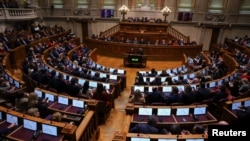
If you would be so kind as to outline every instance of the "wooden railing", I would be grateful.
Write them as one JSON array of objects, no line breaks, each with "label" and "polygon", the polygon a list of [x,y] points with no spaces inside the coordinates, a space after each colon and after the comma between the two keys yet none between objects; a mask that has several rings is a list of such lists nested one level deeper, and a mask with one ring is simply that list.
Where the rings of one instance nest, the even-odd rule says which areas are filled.
[{"label": "wooden railing", "polygon": [[115,33],[119,32],[120,28],[120,24],[116,25],[113,27],[105,31],[100,34],[101,37],[108,37],[115,34]]},{"label": "wooden railing", "polygon": [[189,43],[190,42],[190,38],[184,35],[180,32],[172,27],[173,26],[168,26],[167,31],[167,33],[171,35],[178,40],[183,40],[185,44],[186,43]]}]

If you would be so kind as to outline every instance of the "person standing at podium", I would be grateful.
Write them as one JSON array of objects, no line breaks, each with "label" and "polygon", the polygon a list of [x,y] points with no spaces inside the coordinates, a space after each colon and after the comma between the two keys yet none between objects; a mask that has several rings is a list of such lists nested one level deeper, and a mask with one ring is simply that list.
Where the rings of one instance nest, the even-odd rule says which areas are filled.
[{"label": "person standing at podium", "polygon": [[137,55],[144,55],[143,49],[141,48],[139,48],[138,52],[137,50]]},{"label": "person standing at podium", "polygon": [[134,49],[135,48],[131,48],[128,54],[131,55],[135,54]]}]

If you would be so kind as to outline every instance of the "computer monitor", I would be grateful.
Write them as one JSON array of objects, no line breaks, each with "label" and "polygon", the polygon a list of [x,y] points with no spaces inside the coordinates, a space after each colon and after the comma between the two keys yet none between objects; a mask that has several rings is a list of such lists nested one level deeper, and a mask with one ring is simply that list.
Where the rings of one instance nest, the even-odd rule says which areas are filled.
[{"label": "computer monitor", "polygon": [[232,110],[236,110],[237,109],[241,106],[242,106],[242,103],[240,102],[233,102],[232,105]]},{"label": "computer monitor", "polygon": [[250,100],[246,100],[245,102],[244,100],[244,107],[249,107],[250,105]]},{"label": "computer monitor", "polygon": [[186,73],[184,76],[183,74],[183,78],[185,81],[188,77],[188,75]]},{"label": "computer monitor", "polygon": [[2,112],[0,110],[0,122],[3,118],[2,117]]},{"label": "computer monitor", "polygon": [[48,98],[48,100],[54,102],[54,95],[53,94],[45,93],[45,98]]},{"label": "computer monitor", "polygon": [[125,74],[125,70],[118,69],[117,72],[119,74]]},{"label": "computer monitor", "polygon": [[37,97],[42,98],[42,91],[37,89],[34,90],[34,92],[39,96]]},{"label": "computer monitor", "polygon": [[93,81],[89,81],[89,87],[96,88],[97,86],[97,82]]},{"label": "computer monitor", "polygon": [[69,99],[66,97],[58,96],[58,103],[66,105],[70,104],[69,103]]},{"label": "computer monitor", "polygon": [[67,79],[67,75],[65,74],[63,74],[63,79],[66,80]]},{"label": "computer monitor", "polygon": [[150,141],[150,138],[145,138],[135,137],[131,137],[131,141]]},{"label": "computer monitor", "polygon": [[185,90],[185,86],[183,85],[177,85],[177,87],[180,92]]},{"label": "computer monitor", "polygon": [[139,92],[144,92],[144,86],[134,86],[134,91],[139,90],[141,91]]},{"label": "computer monitor", "polygon": [[16,88],[20,88],[20,83],[16,80],[14,80],[14,84]]},{"label": "computer monitor", "polygon": [[138,115],[148,115],[148,116],[152,115],[152,113],[153,109],[151,108],[139,108],[138,111]]},{"label": "computer monitor", "polygon": [[171,92],[172,90],[172,86],[163,86],[162,88],[162,92]]},{"label": "computer monitor", "polygon": [[153,86],[149,86],[148,88],[148,92],[153,92]]},{"label": "computer monitor", "polygon": [[4,76],[3,74],[5,80],[7,80],[8,82],[9,78],[8,74],[4,72]]},{"label": "computer monitor", "polygon": [[186,139],[186,141],[204,141],[204,138],[198,138],[196,139]]},{"label": "computer monitor", "polygon": [[195,107],[194,110],[194,115],[199,115],[207,113],[206,112],[206,107],[204,106],[202,107]]},{"label": "computer monitor", "polygon": [[176,81],[175,80],[177,81],[179,77],[180,76],[172,76],[172,81]]},{"label": "computer monitor", "polygon": [[109,79],[116,80],[117,80],[117,75],[114,75],[110,74],[109,77]]},{"label": "computer monitor", "polygon": [[212,88],[214,88],[216,86],[216,82],[214,81],[213,81],[209,83],[209,87]]},{"label": "computer monitor", "polygon": [[31,120],[25,119],[23,119],[23,124],[24,128],[29,129],[35,131],[37,130],[37,122]]},{"label": "computer monitor", "polygon": [[109,90],[110,88],[110,84],[108,83],[102,83],[105,88],[105,89]]},{"label": "computer monitor", "polygon": [[170,116],[171,114],[171,109],[169,108],[158,108],[157,111],[157,116]]},{"label": "computer monitor", "polygon": [[12,77],[9,77],[9,83],[12,84],[13,84],[14,81]]},{"label": "computer monitor", "polygon": [[223,83],[223,79],[221,79],[217,81],[217,85],[221,86]]},{"label": "computer monitor", "polygon": [[158,141],[177,141],[177,139],[158,139]]},{"label": "computer monitor", "polygon": [[192,79],[193,77],[194,79],[195,75],[196,74],[192,73],[191,74],[190,73],[188,77]]},{"label": "computer monitor", "polygon": [[100,77],[102,78],[106,78],[107,76],[107,74],[105,73],[100,73]]},{"label": "computer monitor", "polygon": [[58,131],[56,126],[49,125],[45,124],[42,124],[42,133],[54,136],[57,136],[58,135]]},{"label": "computer monitor", "polygon": [[165,82],[166,81],[166,77],[159,77],[161,78],[161,82]]},{"label": "computer monitor", "polygon": [[72,101],[72,105],[73,107],[84,108],[84,101],[83,100],[79,100],[73,99]]},{"label": "computer monitor", "polygon": [[85,79],[80,78],[79,80],[78,78],[78,82],[80,85],[84,85],[85,81]]},{"label": "computer monitor", "polygon": [[6,114],[6,121],[9,123],[13,123],[18,124],[18,117],[10,114]]},{"label": "computer monitor", "polygon": [[177,108],[176,111],[176,116],[184,116],[189,115],[189,108]]}]

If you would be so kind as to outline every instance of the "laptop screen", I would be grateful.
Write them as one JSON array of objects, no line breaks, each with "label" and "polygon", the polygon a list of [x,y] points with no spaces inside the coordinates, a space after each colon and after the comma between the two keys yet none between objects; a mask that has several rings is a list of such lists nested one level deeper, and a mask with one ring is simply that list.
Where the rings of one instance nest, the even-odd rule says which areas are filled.
[{"label": "laptop screen", "polygon": [[84,108],[84,101],[83,100],[79,100],[73,99],[72,101],[72,105],[73,107]]},{"label": "laptop screen", "polygon": [[68,105],[69,101],[69,99],[65,97],[58,96],[58,103],[66,105]]},{"label": "laptop screen", "polygon": [[177,139],[158,139],[158,141],[177,141]]},{"label": "laptop screen", "polygon": [[26,119],[23,119],[23,124],[24,128],[29,129],[35,131],[37,130],[37,122]]},{"label": "laptop screen", "polygon": [[97,82],[93,81],[89,81],[89,87],[91,87],[96,88],[97,86]]},{"label": "laptop screen", "polygon": [[162,92],[171,92],[172,91],[172,87],[170,86],[163,86],[162,88]]},{"label": "laptop screen", "polygon": [[232,110],[236,110],[237,109],[241,106],[242,106],[241,102],[233,102],[232,105]]},{"label": "laptop screen", "polygon": [[78,82],[81,86],[82,85],[85,83],[85,79],[79,79]]},{"label": "laptop screen", "polygon": [[158,108],[157,111],[157,115],[160,116],[170,116],[171,114],[171,109],[169,108]]},{"label": "laptop screen", "polygon": [[152,108],[139,108],[138,114],[141,115],[152,115]]},{"label": "laptop screen", "polygon": [[206,107],[195,107],[194,110],[194,115],[199,115],[207,113],[206,112]]},{"label": "laptop screen", "polygon": [[117,73],[118,72],[120,74],[124,74],[125,72],[125,70],[118,69]]},{"label": "laptop screen", "polygon": [[6,119],[8,123],[14,123],[18,124],[18,117],[10,114],[6,114]]},{"label": "laptop screen", "polygon": [[186,141],[204,141],[204,138],[200,138],[202,139],[186,139]]},{"label": "laptop screen", "polygon": [[34,90],[34,92],[39,96],[37,97],[42,98],[42,91],[41,91],[37,89]]},{"label": "laptop screen", "polygon": [[42,132],[45,134],[54,135],[52,136],[57,136],[57,127],[55,126],[44,124],[42,124]]},{"label": "laptop screen", "polygon": [[148,138],[141,138],[131,137],[131,141],[150,141],[150,139]]},{"label": "laptop screen", "polygon": [[53,94],[45,93],[45,98],[48,98],[48,100],[54,102],[54,95]]},{"label": "laptop screen", "polygon": [[244,100],[244,107],[249,107],[250,105],[250,100],[246,100],[245,102]]},{"label": "laptop screen", "polygon": [[176,115],[177,116],[182,116],[189,115],[189,108],[177,108]]},{"label": "laptop screen", "polygon": [[139,92],[144,92],[144,86],[134,86],[134,91],[139,90],[141,91]]}]

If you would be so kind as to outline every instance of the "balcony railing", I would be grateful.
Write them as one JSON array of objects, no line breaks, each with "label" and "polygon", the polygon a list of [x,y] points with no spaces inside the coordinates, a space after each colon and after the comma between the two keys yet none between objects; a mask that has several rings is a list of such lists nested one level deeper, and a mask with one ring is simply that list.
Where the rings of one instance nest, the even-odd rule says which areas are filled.
[{"label": "balcony railing", "polygon": [[31,19],[36,18],[38,17],[36,11],[36,9],[30,9],[14,8],[0,8],[0,20],[8,20],[23,19]]}]

